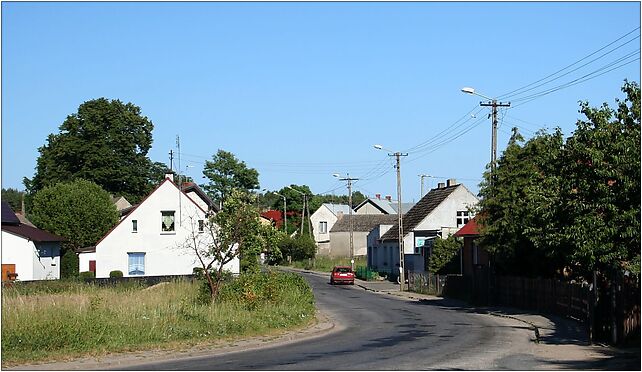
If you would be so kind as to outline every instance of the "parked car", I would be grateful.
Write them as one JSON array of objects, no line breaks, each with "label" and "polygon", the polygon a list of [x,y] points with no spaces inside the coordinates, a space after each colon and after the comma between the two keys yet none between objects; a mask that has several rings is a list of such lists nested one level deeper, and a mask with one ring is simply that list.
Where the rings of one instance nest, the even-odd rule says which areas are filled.
[{"label": "parked car", "polygon": [[335,266],[332,271],[330,279],[330,283],[331,285],[342,283],[354,285],[355,275],[350,266]]}]

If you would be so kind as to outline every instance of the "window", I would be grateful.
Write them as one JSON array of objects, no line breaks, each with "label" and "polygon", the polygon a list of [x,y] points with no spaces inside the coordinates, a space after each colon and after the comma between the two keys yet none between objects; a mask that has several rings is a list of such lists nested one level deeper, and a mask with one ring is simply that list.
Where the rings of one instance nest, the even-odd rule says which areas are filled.
[{"label": "window", "polygon": [[200,233],[204,232],[204,220],[198,220],[198,232]]},{"label": "window", "polygon": [[128,275],[145,275],[145,253],[128,253]]},{"label": "window", "polygon": [[457,216],[457,227],[460,227],[468,223],[470,217],[468,211],[458,211],[456,212]]},{"label": "window", "polygon": [[161,224],[162,232],[174,232],[175,230],[174,218],[175,212],[173,211],[163,211],[161,212],[162,216],[162,222]]},{"label": "window", "polygon": [[137,220],[132,220],[132,233],[136,233],[137,231]]},{"label": "window", "polygon": [[320,221],[319,224],[319,233],[325,234],[326,232],[327,234],[327,221]]}]

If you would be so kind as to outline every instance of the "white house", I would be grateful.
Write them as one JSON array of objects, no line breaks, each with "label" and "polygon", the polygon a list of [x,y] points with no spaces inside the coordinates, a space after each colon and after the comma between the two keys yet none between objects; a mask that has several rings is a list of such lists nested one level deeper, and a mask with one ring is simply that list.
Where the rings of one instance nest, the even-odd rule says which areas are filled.
[{"label": "white house", "polygon": [[[430,255],[432,244],[435,238],[447,238],[450,234],[454,234],[472,218],[469,211],[473,207],[478,203],[477,197],[473,194],[462,184],[457,184],[454,179],[449,179],[446,184],[440,183],[438,188],[430,190],[420,201],[403,216],[403,238],[405,271],[423,272],[426,267],[426,261]],[[368,238],[369,266],[381,272],[398,273],[399,257],[398,234],[400,226],[396,223],[391,226],[383,226],[372,231]],[[380,237],[375,236],[380,233]]]},{"label": "white house", "polygon": [[348,205],[343,204],[323,203],[310,217],[313,230],[313,235],[318,248],[318,254],[325,255],[329,254],[330,244],[330,231],[336,222],[345,215],[349,215],[350,209]]},{"label": "white house", "polygon": [[[80,259],[80,272],[94,269],[97,278],[109,277],[110,271],[119,270],[126,276],[192,275],[194,267],[200,267],[200,263],[194,251],[185,246],[192,233],[197,235],[201,241],[212,241],[206,231],[207,216],[212,203],[196,185],[187,185],[182,192],[174,182],[170,175],[149,195],[129,213],[93,247],[89,247],[78,251]],[[239,260],[236,258],[224,267],[235,274],[239,273]]]},{"label": "white house", "polygon": [[6,201],[2,203],[2,227],[1,232],[2,254],[2,280],[11,279],[10,276],[22,281],[60,279],[60,262],[61,242],[66,239],[21,222]]}]

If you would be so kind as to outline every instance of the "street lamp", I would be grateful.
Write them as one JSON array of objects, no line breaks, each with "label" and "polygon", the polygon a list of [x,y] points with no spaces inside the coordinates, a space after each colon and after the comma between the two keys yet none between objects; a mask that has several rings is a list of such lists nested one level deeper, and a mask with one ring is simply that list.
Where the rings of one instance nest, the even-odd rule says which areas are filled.
[{"label": "street lamp", "polygon": [[407,156],[408,154],[403,154],[400,152],[396,152],[386,149],[381,145],[374,145],[375,149],[388,151],[390,156],[396,156],[397,182],[397,188],[398,208],[397,212],[398,216],[398,234],[399,256],[400,286],[400,290],[404,292],[405,280],[404,250],[403,241],[403,220],[402,205],[401,184],[400,161],[400,156]]},{"label": "street lamp", "polygon": [[[303,196],[302,221],[301,219],[301,235],[303,235],[303,230],[305,218],[305,214],[307,205],[307,194],[304,193],[296,189],[291,186],[287,186],[287,187],[300,194]],[[308,219],[308,224],[309,236],[312,237],[311,227],[310,224],[310,220]],[[309,218],[309,209],[308,211],[308,216]]]},{"label": "street lamp", "polygon": [[[497,144],[497,130],[498,122],[497,107],[510,107],[510,102],[506,103],[499,102],[495,99],[476,92],[474,88],[469,87],[465,87],[460,90],[464,93],[479,96],[490,101],[485,103],[480,102],[480,106],[488,106],[492,107],[492,128],[491,151],[491,174],[493,174],[495,169],[496,162]],[[492,183],[492,176],[491,181]]]},{"label": "street lamp", "polygon": [[287,235],[287,208],[286,197],[283,195],[276,192],[273,193],[283,198],[284,204],[284,230]]},{"label": "street lamp", "polygon": [[353,238],[354,224],[352,212],[352,181],[358,180],[358,178],[350,178],[349,174],[345,177],[342,178],[338,172],[332,175],[342,181],[347,181],[347,185],[349,193],[349,198],[348,202],[349,212],[350,234],[350,256],[351,268],[354,272],[354,247]]},{"label": "street lamp", "polygon": [[417,176],[421,177],[420,178],[421,184],[421,193],[420,198],[423,198],[424,194],[424,178],[427,177],[432,177],[429,175],[425,174],[421,174]]}]

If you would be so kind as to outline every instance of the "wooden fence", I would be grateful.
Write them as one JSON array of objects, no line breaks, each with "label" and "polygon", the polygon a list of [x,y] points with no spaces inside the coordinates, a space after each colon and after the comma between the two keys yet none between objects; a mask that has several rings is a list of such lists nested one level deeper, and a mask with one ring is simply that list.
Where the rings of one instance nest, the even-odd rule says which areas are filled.
[{"label": "wooden fence", "polygon": [[409,273],[409,290],[421,293],[451,297],[468,301],[476,305],[496,305],[512,307],[543,313],[554,314],[579,320],[585,324],[589,338],[593,342],[599,341],[620,344],[640,341],[640,295],[639,278],[620,275],[610,282],[600,282],[596,280],[594,284],[565,282],[553,279],[531,278],[508,276],[493,276],[486,270],[480,268],[471,276],[452,275],[442,276],[425,273]]}]

